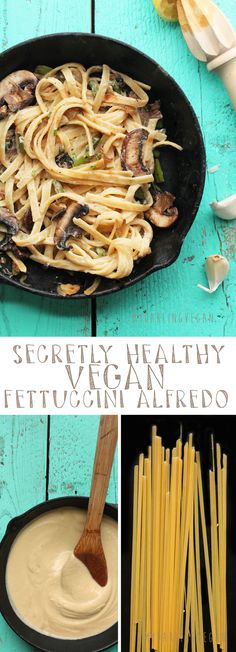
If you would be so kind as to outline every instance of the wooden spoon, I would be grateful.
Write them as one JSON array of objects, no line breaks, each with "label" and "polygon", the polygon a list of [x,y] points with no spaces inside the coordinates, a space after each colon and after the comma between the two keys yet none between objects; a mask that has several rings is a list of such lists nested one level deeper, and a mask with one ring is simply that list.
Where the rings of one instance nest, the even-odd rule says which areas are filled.
[{"label": "wooden spoon", "polygon": [[116,445],[118,432],[118,420],[117,416],[102,416],[100,422],[93,472],[90,494],[87,516],[84,530],[81,537],[74,550],[74,555],[85,564],[92,576],[99,585],[104,586],[107,584],[108,577],[106,560],[102,544],[100,530],[110,475],[112,467]]}]

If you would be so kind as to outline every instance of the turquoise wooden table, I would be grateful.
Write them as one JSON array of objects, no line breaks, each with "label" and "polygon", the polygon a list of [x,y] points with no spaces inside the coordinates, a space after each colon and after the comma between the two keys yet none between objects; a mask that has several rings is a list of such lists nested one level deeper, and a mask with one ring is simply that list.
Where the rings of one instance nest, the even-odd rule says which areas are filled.
[{"label": "turquoise wooden table", "polygon": [[[62,31],[91,31],[123,40],[137,47],[155,59],[172,74],[190,99],[201,123],[206,147],[208,169],[219,164],[219,170],[213,174],[207,173],[205,192],[197,218],[185,242],[178,260],[169,268],[155,274],[128,290],[96,301],[66,302],[44,299],[4,286],[0,287],[1,314],[0,325],[0,335],[88,335],[92,334],[109,335],[233,335],[235,331],[236,286],[235,275],[236,230],[233,222],[227,223],[213,217],[209,205],[210,201],[236,192],[236,116],[228,97],[217,76],[207,72],[205,64],[198,63],[188,51],[178,25],[164,24],[158,17],[150,0],[105,0],[9,0],[1,0],[0,19],[1,48],[4,49],[20,41],[37,35]],[[220,252],[229,258],[231,266],[230,274],[223,286],[213,295],[207,295],[197,288],[197,283],[205,281],[203,266],[205,256]],[[236,13],[235,0],[217,0],[218,3],[236,26]]]},{"label": "turquoise wooden table", "polygon": [[[66,417],[62,416],[48,418],[38,416],[34,417],[0,417],[0,541],[5,531],[9,520],[46,499],[75,495],[88,496],[89,494],[99,420],[98,416],[75,417]],[[0,615],[0,652],[30,652],[33,648],[19,639],[11,630]],[[117,454],[116,456],[111,475],[108,492],[107,501],[111,503],[118,503]],[[117,652],[117,646],[112,646],[110,652]]]}]

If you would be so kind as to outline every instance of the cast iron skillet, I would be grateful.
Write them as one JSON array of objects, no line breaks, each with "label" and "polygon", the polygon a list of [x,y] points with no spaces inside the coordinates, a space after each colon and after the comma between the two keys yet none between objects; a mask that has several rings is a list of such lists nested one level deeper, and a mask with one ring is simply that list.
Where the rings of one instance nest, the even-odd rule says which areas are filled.
[{"label": "cast iron skillet", "polygon": [[[161,157],[166,182],[165,187],[176,196],[176,202],[180,213],[179,220],[169,229],[156,229],[152,245],[152,253],[136,264],[132,273],[128,278],[120,280],[103,279],[93,296],[101,296],[132,285],[149,274],[172,264],[178,256],[184,239],[194,220],[201,200],[205,177],[205,152],[199,124],[195,114],[187,98],[174,80],[153,60],[141,52],[121,42],[92,34],[72,33],[64,33],[44,36],[27,41],[11,48],[0,55],[0,79],[16,69],[34,69],[39,62],[54,67],[64,62],[77,61],[88,67],[95,64],[108,63],[112,68],[122,71],[139,80],[150,84],[152,88],[151,99],[160,99],[166,127],[169,139],[182,145],[184,149],[182,153],[170,147],[162,148]],[[1,263],[0,279],[35,293],[51,297],[58,296],[57,287],[59,283],[77,283],[81,285],[80,292],[71,298],[81,298],[87,296],[82,293],[93,282],[93,276],[82,273],[71,273],[54,269],[48,269],[32,261],[27,261],[28,272],[26,280],[19,277],[10,277],[11,261]]]},{"label": "cast iron skillet", "polygon": [[[8,556],[14,540],[20,531],[31,521],[48,511],[64,507],[76,507],[81,509],[87,509],[88,503],[88,497],[71,497],[59,498],[44,502],[31,509],[18,517],[12,519],[9,523],[4,537],[0,546],[0,611],[10,627],[15,631],[15,633],[28,643],[38,649],[44,652],[99,652],[115,644],[118,638],[118,628],[117,624],[98,635],[83,639],[65,641],[64,639],[58,639],[46,636],[37,632],[26,625],[16,614],[10,604],[7,593],[5,579],[5,574]],[[117,507],[106,503],[104,513],[118,522],[118,514]]]}]

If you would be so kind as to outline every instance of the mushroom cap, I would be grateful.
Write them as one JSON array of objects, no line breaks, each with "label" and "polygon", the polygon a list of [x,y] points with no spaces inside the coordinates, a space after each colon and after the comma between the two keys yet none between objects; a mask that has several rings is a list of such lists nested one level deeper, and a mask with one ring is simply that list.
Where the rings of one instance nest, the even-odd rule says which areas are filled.
[{"label": "mushroom cap", "polygon": [[13,246],[12,240],[12,236],[17,234],[19,230],[19,222],[15,216],[10,210],[5,207],[0,207],[0,225],[3,224],[6,228],[7,231],[4,236],[0,242],[0,250],[6,250],[11,248],[10,244],[11,242]]},{"label": "mushroom cap", "polygon": [[178,209],[174,205],[175,197],[170,193],[166,191],[162,192],[158,190],[154,194],[154,201],[153,205],[145,214],[146,218],[152,223],[156,226],[160,228],[167,228],[171,226],[177,220],[178,216]]},{"label": "mushroom cap", "polygon": [[66,151],[63,151],[58,153],[55,159],[56,164],[60,167],[65,168],[71,168],[73,165],[73,160],[70,156]]},{"label": "mushroom cap", "polygon": [[12,125],[8,130],[6,137],[5,144],[5,153],[10,157],[17,152],[16,136],[15,129],[15,125]]},{"label": "mushroom cap", "polygon": [[68,249],[67,244],[66,244],[69,237],[79,238],[81,234],[81,230],[73,221],[73,217],[79,217],[84,216],[89,212],[89,208],[86,204],[82,205],[76,202],[71,202],[68,207],[65,211],[59,211],[58,215],[53,217],[55,218],[59,217],[55,231],[54,238],[54,242],[58,249]]},{"label": "mushroom cap", "polygon": [[22,230],[26,232],[26,233],[30,233],[33,227],[33,223],[32,214],[31,208],[30,207],[26,209],[26,210],[21,221],[21,226]]},{"label": "mushroom cap", "polygon": [[156,99],[153,103],[149,103],[145,106],[138,109],[138,113],[139,113],[141,119],[142,125],[147,126],[148,123],[150,119],[156,119],[156,121],[162,120],[163,116],[160,109],[160,101]]},{"label": "mushroom cap", "polygon": [[8,208],[4,207],[0,207],[0,223],[4,224],[7,228],[7,232],[11,234],[11,235],[15,235],[19,230],[19,223],[17,219],[14,214]]},{"label": "mushroom cap", "polygon": [[8,112],[15,112],[33,103],[35,96],[35,90],[38,80],[35,74],[30,71],[24,70],[19,70],[10,74],[0,81],[0,119],[5,118],[8,114]]}]

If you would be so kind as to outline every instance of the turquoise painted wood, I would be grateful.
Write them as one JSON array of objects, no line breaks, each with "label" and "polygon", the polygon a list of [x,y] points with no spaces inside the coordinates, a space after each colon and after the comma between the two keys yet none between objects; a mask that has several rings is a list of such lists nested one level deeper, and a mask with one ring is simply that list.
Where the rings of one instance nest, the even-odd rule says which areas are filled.
[{"label": "turquoise painted wood", "polygon": [[[46,482],[47,440],[46,436],[47,430],[47,417],[28,417],[22,416],[20,417],[0,417],[0,541],[4,534],[8,523],[13,517],[22,513],[36,504],[45,500],[46,492]],[[0,614],[0,651],[5,652],[25,652],[31,648],[17,637],[8,626]]]},{"label": "turquoise painted wood", "polygon": [[[62,416],[51,417],[49,425],[49,448],[47,444],[48,425],[47,418],[38,416],[34,417],[27,416],[13,417],[0,417],[0,541],[10,519],[46,499],[47,492],[49,500],[60,496],[80,495],[85,496],[89,495],[90,486],[99,420],[98,416],[75,417]],[[0,615],[0,652],[26,652],[34,649],[15,636]],[[116,503],[118,499],[117,460],[116,456],[111,475],[108,492],[108,502]],[[110,652],[117,652],[117,646],[113,646]],[[49,462],[47,469],[47,454]]]},{"label": "turquoise painted wood", "polygon": [[[236,231],[233,222],[227,224],[221,220],[213,218],[209,205],[215,198],[219,199],[236,192],[236,149],[235,144],[236,116],[228,97],[217,76],[208,73],[204,64],[197,62],[188,51],[178,25],[166,24],[158,18],[151,0],[113,0],[111,12],[109,0],[96,0],[95,27],[96,32],[120,39],[138,48],[155,59],[175,78],[189,98],[198,116],[202,127],[206,148],[208,168],[220,164],[220,169],[214,174],[207,174],[204,197],[196,220],[184,243],[180,257],[174,265],[149,277],[145,281],[122,293],[98,302],[98,335],[192,335],[235,335],[236,286],[235,281],[236,264],[235,259]],[[231,266],[230,275],[222,288],[214,295],[207,295],[197,288],[197,283],[206,280],[202,267],[206,256],[215,253],[221,253],[229,257]],[[218,0],[219,5],[231,19],[236,28],[236,11],[235,0]]]},{"label": "turquoise painted wood", "polygon": [[[65,303],[38,297],[0,284],[0,336],[23,335],[84,335],[91,335],[90,300],[79,303],[70,302]],[[90,31],[91,23],[91,13],[90,0],[79,2],[75,0],[18,0],[0,0],[0,49],[4,50],[18,42],[37,36],[53,32],[72,31]]]},{"label": "turquoise painted wood", "polygon": [[[90,491],[91,475],[99,425],[99,416],[91,416],[74,416],[73,418],[66,416],[58,416],[50,418],[50,459],[49,482],[48,486],[49,498],[53,498],[63,495],[74,495],[88,496]],[[118,483],[117,476],[117,459],[118,454],[116,449],[115,459],[112,470],[107,497],[107,501],[111,503],[118,503],[117,485]],[[72,468],[70,461],[71,451],[73,451],[74,463]]]}]

